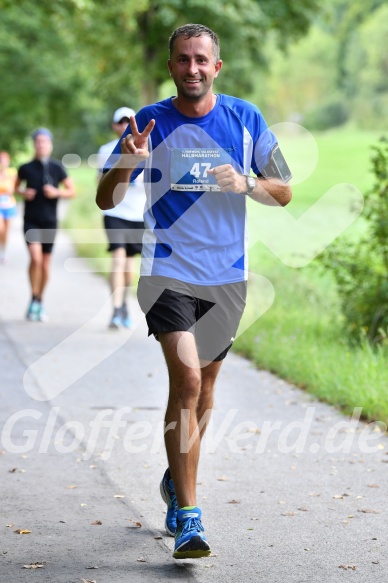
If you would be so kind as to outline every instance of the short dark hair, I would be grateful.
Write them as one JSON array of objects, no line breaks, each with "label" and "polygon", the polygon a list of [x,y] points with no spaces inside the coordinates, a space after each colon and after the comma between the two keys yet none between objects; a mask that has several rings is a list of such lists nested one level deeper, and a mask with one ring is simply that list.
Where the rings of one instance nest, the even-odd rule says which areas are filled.
[{"label": "short dark hair", "polygon": [[180,36],[184,36],[188,38],[204,36],[208,36],[212,39],[214,57],[216,62],[220,59],[220,44],[218,35],[213,31],[209,28],[203,25],[199,24],[186,24],[176,29],[172,34],[169,39],[169,51],[170,59],[174,48],[176,38]]}]

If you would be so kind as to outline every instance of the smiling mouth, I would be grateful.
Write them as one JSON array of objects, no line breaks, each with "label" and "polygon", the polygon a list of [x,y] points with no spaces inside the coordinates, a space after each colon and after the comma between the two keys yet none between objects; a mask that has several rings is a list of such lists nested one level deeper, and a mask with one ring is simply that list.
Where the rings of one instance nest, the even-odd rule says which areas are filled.
[{"label": "smiling mouth", "polygon": [[185,83],[192,84],[192,85],[199,84],[201,81],[201,79],[185,79]]}]

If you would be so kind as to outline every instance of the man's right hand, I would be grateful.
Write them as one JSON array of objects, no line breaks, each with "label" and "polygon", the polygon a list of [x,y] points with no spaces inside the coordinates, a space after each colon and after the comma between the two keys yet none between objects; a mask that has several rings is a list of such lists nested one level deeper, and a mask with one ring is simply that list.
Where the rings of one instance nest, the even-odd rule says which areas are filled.
[{"label": "man's right hand", "polygon": [[36,189],[30,188],[25,188],[25,189],[23,192],[23,197],[28,201],[32,201],[35,197],[37,192]]},{"label": "man's right hand", "polygon": [[155,120],[153,119],[148,123],[143,132],[139,132],[135,117],[131,115],[130,120],[131,135],[130,133],[121,140],[121,151],[124,156],[128,156],[128,167],[135,167],[140,162],[148,158],[149,157],[148,138],[155,125]]}]

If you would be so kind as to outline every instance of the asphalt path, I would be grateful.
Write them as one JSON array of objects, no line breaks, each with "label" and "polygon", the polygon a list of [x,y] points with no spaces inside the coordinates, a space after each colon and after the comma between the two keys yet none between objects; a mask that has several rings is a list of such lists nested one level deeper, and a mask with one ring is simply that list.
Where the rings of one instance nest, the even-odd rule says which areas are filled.
[{"label": "asphalt path", "polygon": [[359,583],[388,583],[387,532],[388,442],[381,424],[367,425],[357,420],[357,410],[353,420],[272,374],[255,369],[247,360],[231,353],[223,365],[217,385],[214,415],[202,447],[198,481],[198,505],[202,506],[204,526],[213,554],[207,559],[177,561],[172,558],[173,540],[164,533],[165,508],[159,493],[159,483],[167,464],[163,444],[163,419],[168,381],[160,347],[147,333],[142,315],[134,299],[130,307],[136,323],[135,330],[107,330],[111,309],[107,282],[77,255],[65,232],[59,234],[54,251],[52,277],[47,288],[46,303],[49,323],[28,322],[24,319],[29,299],[27,272],[28,258],[18,218],[13,225],[5,265],[0,265],[0,428],[2,432],[0,447],[0,583],[33,581],[59,583],[94,581],[101,583],[170,581],[294,583],[326,583],[355,580]]}]

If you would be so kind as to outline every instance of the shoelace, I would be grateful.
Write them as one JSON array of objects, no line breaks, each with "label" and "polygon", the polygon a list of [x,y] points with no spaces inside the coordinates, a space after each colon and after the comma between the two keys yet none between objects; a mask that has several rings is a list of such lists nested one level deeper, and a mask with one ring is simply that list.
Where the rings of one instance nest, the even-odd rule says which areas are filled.
[{"label": "shoelace", "polygon": [[181,534],[186,534],[193,530],[197,532],[200,531],[204,531],[204,528],[200,520],[201,519],[193,518],[189,518],[182,523],[182,527]]},{"label": "shoelace", "polygon": [[168,482],[169,490],[169,494],[170,500],[169,507],[173,510],[177,512],[178,510],[178,505],[177,503],[175,491],[172,480],[170,479]]},{"label": "shoelace", "polygon": [[170,499],[170,505],[169,503],[170,508],[176,512],[178,511],[178,506],[176,498],[176,496],[175,492],[171,492]]}]

